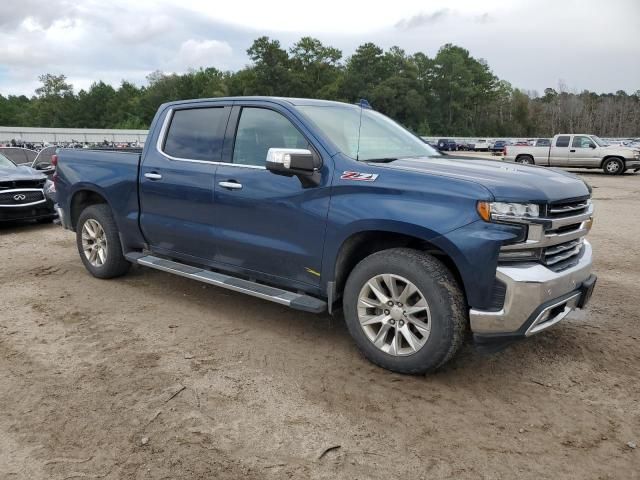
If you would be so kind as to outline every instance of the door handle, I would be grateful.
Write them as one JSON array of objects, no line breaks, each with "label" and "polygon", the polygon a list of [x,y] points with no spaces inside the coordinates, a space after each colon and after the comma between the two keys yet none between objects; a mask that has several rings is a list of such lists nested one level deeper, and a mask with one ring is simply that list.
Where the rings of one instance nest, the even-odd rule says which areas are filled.
[{"label": "door handle", "polygon": [[570,151],[571,153],[575,153],[577,151],[575,149],[571,149]]},{"label": "door handle", "polygon": [[242,184],[239,183],[235,181],[221,181],[218,183],[221,187],[229,189],[236,190],[242,189]]},{"label": "door handle", "polygon": [[158,180],[162,179],[162,175],[155,172],[149,172],[144,174],[145,178],[147,178],[153,180]]}]

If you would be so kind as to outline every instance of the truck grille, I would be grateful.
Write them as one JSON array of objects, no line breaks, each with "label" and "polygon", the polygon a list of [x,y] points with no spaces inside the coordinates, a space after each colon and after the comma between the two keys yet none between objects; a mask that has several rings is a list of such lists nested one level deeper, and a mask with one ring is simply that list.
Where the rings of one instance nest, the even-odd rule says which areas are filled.
[{"label": "truck grille", "polygon": [[588,199],[559,202],[549,205],[547,211],[547,216],[550,218],[560,218],[578,215],[586,212],[590,206]]},{"label": "truck grille", "polygon": [[0,191],[0,206],[8,206],[13,207],[37,203],[46,201],[42,190],[12,190],[10,191]]},{"label": "truck grille", "polygon": [[[509,252],[518,251],[535,251],[539,252],[538,260],[549,269],[557,272],[570,268],[577,264],[584,249],[584,238],[589,231],[593,209],[590,199],[582,198],[563,201],[550,204],[544,209],[545,215],[539,218],[525,218],[515,219],[515,223],[523,223],[528,225],[526,241],[502,246],[503,258],[508,258]],[[511,261],[516,261],[517,257],[513,256]]]},{"label": "truck grille", "polygon": [[584,244],[583,238],[578,239],[547,247],[543,249],[542,258],[543,263],[549,268],[555,271],[560,271],[569,268],[577,263]]}]

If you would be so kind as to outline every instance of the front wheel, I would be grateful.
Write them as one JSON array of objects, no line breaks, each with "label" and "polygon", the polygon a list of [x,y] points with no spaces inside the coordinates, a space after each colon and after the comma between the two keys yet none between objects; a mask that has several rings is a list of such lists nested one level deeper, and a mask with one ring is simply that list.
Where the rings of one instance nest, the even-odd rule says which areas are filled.
[{"label": "front wheel", "polygon": [[366,357],[375,364],[392,371],[409,374],[422,374],[436,369],[452,358],[462,344],[467,323],[467,316],[462,291],[450,271],[438,259],[419,251],[403,248],[396,248],[375,253],[361,261],[354,269],[347,280],[344,293],[344,308],[346,324],[355,342]]},{"label": "front wheel", "polygon": [[603,170],[605,174],[611,175],[615,175],[622,174],[625,169],[624,164],[621,160],[616,158],[612,158],[605,161],[603,165]]},{"label": "front wheel", "polygon": [[130,263],[124,258],[116,224],[109,206],[105,204],[90,205],[81,213],[76,226],[76,233],[77,247],[82,261],[86,269],[95,277],[106,279],[123,275],[130,269]]}]

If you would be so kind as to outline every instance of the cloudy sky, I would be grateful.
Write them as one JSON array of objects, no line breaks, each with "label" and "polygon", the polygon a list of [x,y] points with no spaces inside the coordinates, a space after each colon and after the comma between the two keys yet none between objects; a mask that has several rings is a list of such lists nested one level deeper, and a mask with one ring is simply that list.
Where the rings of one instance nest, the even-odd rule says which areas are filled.
[{"label": "cloudy sky", "polygon": [[432,57],[444,43],[453,43],[468,49],[474,57],[486,59],[496,75],[520,88],[541,91],[562,81],[569,89],[613,92],[622,89],[630,93],[640,89],[640,0],[405,0],[353,2],[333,0],[307,3],[300,0],[217,1],[197,0],[13,0],[0,17],[0,94],[32,94],[42,73],[65,73],[78,91],[99,78],[116,86],[123,78],[141,85],[150,71],[181,72],[202,66],[236,70],[247,64],[246,50],[257,36],[266,35],[278,39],[287,48],[302,36],[311,35],[349,55],[361,44],[370,41],[386,48],[397,44],[409,53],[422,51]]}]

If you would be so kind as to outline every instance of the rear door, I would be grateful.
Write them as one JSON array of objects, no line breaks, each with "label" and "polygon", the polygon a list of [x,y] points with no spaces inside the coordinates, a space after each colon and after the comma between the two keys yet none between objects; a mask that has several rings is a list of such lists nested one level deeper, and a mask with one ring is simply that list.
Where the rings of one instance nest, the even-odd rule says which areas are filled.
[{"label": "rear door", "polygon": [[[219,165],[216,176],[216,224],[218,232],[216,261],[251,276],[253,271],[268,276],[316,286],[320,285],[320,272],[330,194],[330,171],[327,164],[331,159],[325,154],[320,186],[304,187],[298,178],[274,174],[264,168],[269,148],[314,148],[303,125],[285,109],[277,105],[266,107],[262,104],[246,103],[234,108],[230,123],[230,143],[229,162]],[[322,156],[319,144],[315,151]]]},{"label": "rear door", "polygon": [[140,170],[140,228],[153,251],[168,255],[176,253],[200,259],[212,260],[216,251],[215,239],[214,190],[217,163],[221,160],[224,135],[231,108],[229,103],[212,102],[174,106],[166,112],[160,131],[149,139]]},{"label": "rear door", "polygon": [[571,140],[571,135],[560,135],[555,138],[551,147],[549,151],[549,166],[567,166],[568,163],[569,147]]}]

